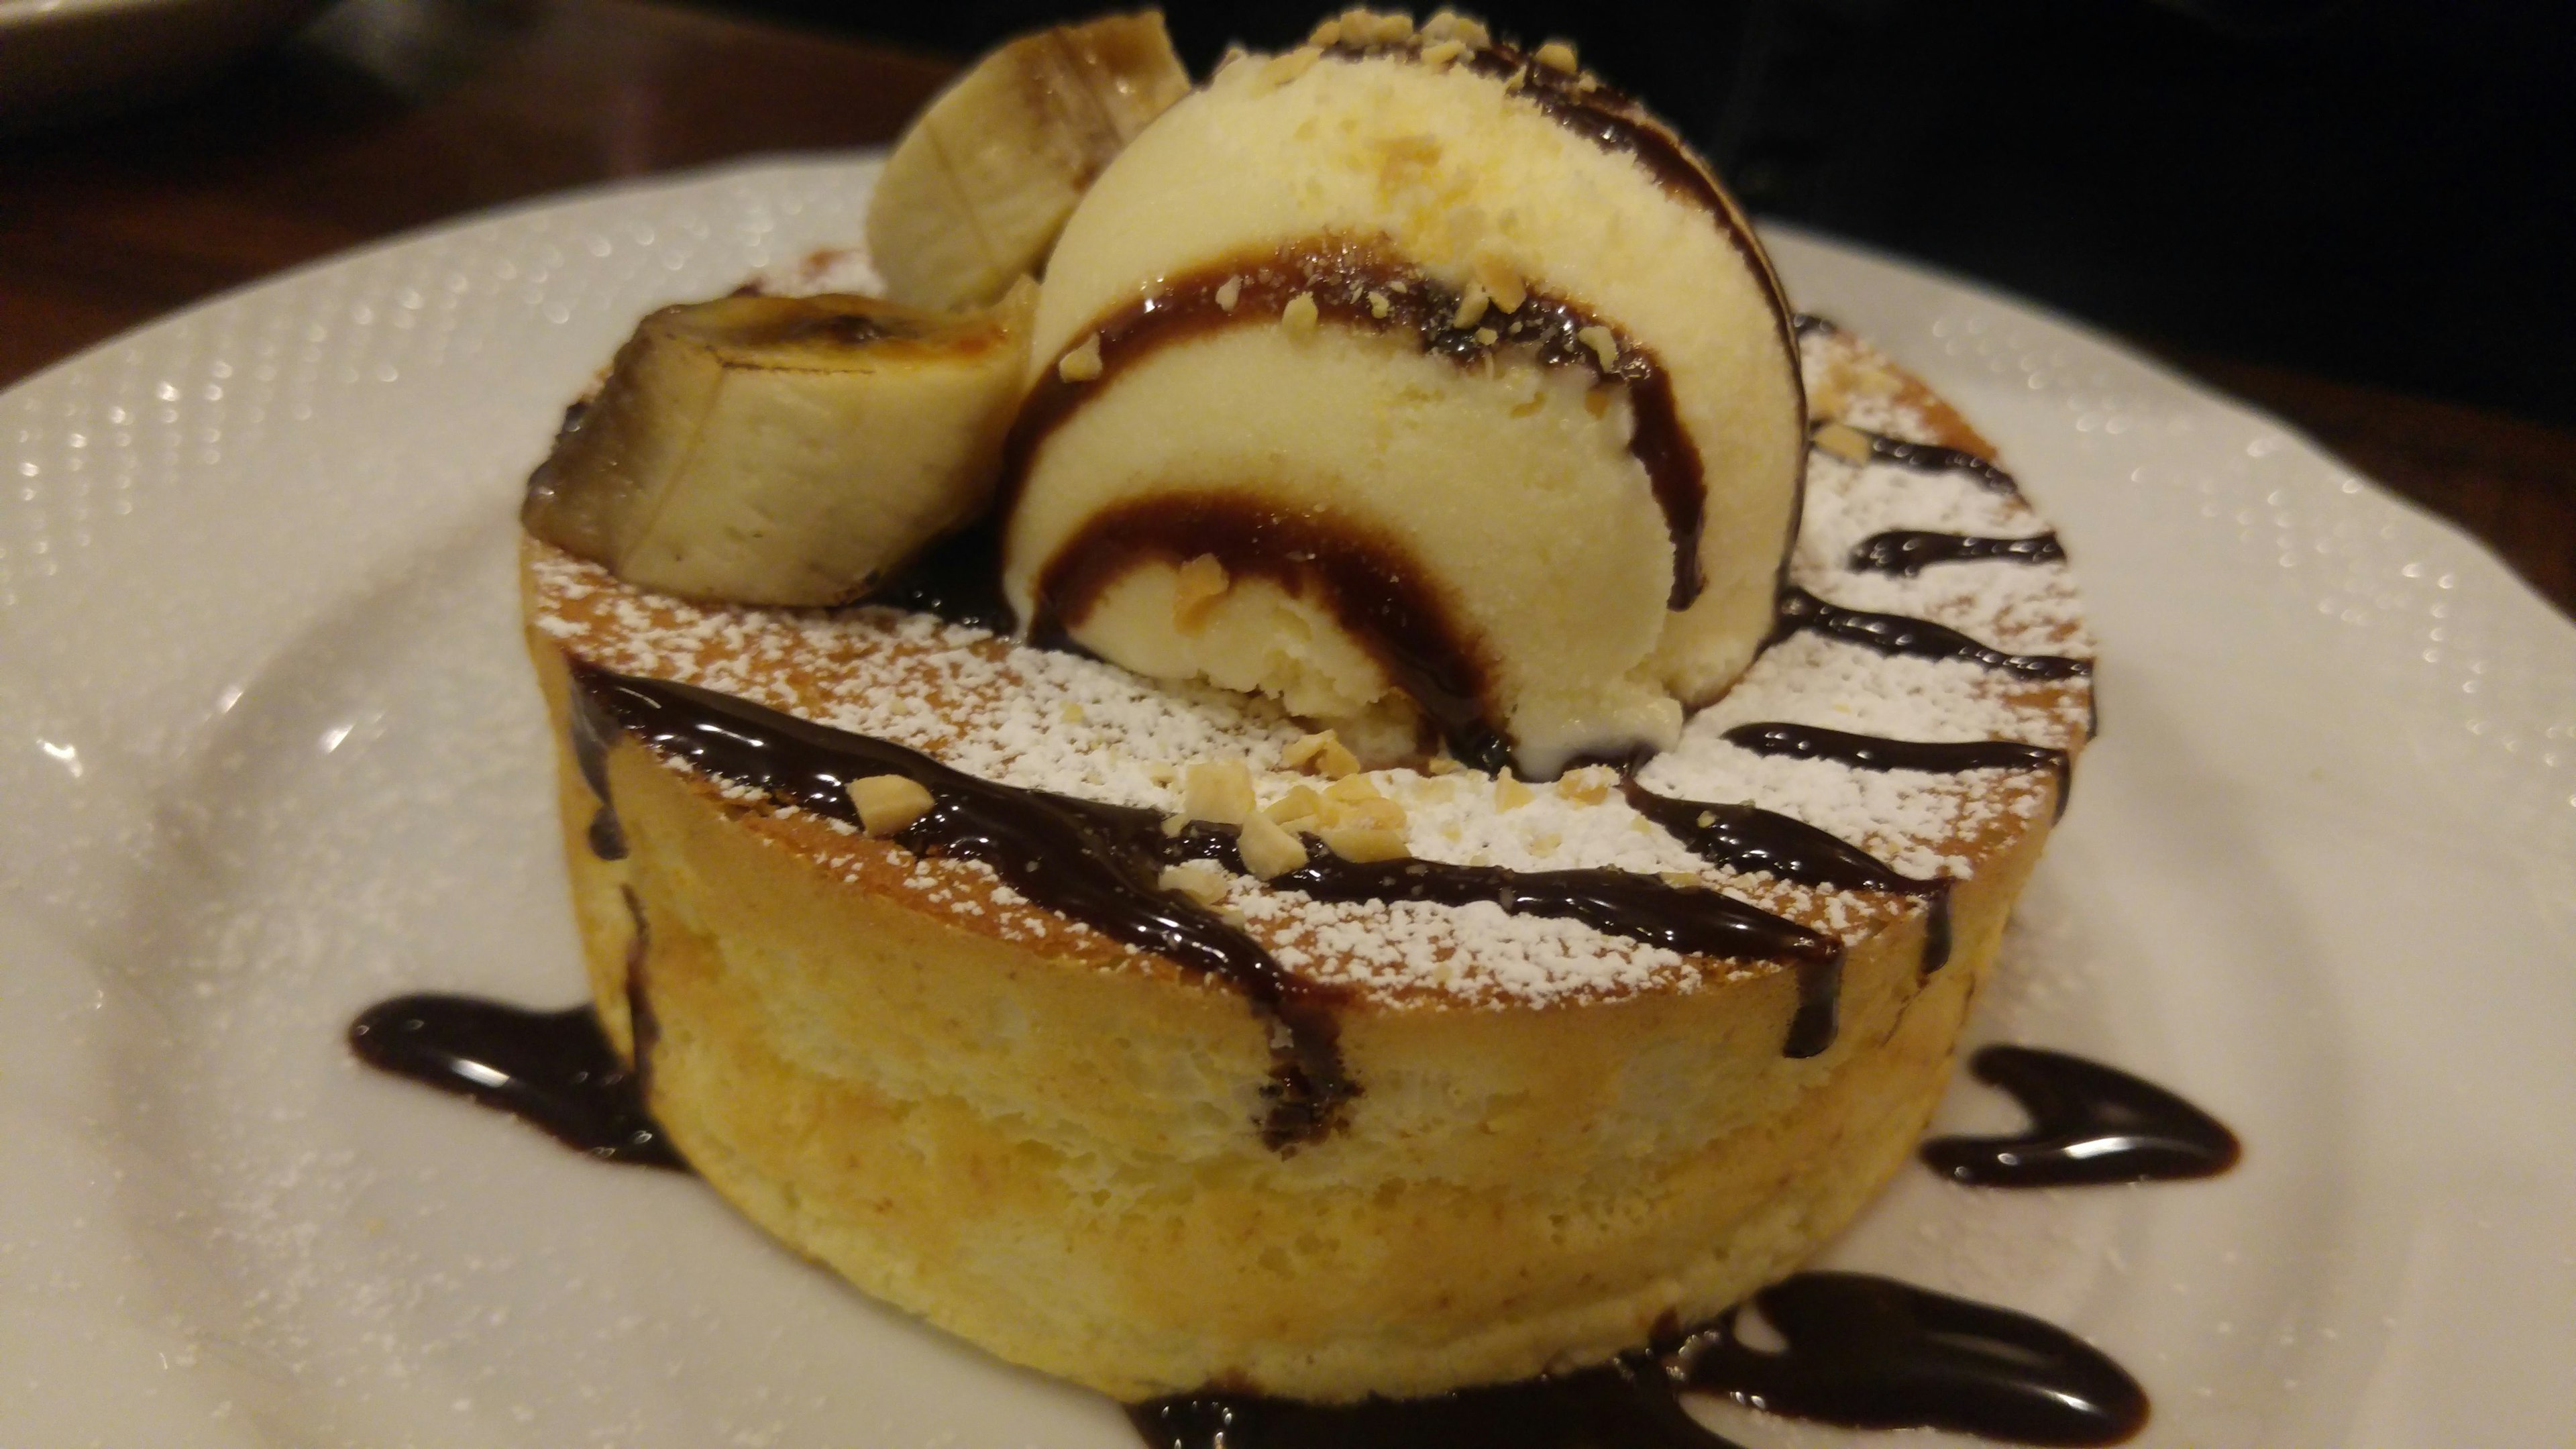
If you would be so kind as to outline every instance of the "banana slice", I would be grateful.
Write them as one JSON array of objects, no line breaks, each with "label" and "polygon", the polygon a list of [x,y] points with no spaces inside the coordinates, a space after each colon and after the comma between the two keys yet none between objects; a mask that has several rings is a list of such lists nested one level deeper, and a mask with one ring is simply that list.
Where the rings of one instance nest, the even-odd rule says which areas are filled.
[{"label": "banana slice", "polygon": [[918,307],[946,308],[980,304],[999,295],[1017,276],[1037,272],[1066,217],[1092,180],[1137,132],[1190,89],[1189,78],[1172,48],[1159,10],[1052,28],[1010,41],[990,53],[923,110],[892,152],[872,199],[866,228],[872,255],[892,297]]},{"label": "banana slice", "polygon": [[1026,362],[1036,285],[1024,281],[991,310],[962,318],[860,296],[735,297],[665,308],[643,319],[594,398],[573,411],[550,456],[531,479],[522,519],[533,534],[607,566],[628,582],[685,597],[771,605],[826,605],[850,600],[987,504]]}]

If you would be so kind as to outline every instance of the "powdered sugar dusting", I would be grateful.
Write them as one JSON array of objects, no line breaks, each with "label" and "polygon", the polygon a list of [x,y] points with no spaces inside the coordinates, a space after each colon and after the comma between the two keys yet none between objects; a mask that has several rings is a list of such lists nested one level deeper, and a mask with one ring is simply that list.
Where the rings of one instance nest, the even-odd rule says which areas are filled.
[{"label": "powdered sugar dusting", "polygon": [[[922,751],[961,771],[1013,786],[1166,811],[1180,807],[1179,770],[1209,760],[1244,760],[1261,804],[1318,781],[1284,767],[1281,753],[1304,729],[1263,699],[1147,681],[1107,663],[1029,648],[920,615],[875,608],[801,611],[694,605],[629,588],[592,564],[533,545],[534,627],[578,656],[615,671],[695,684]],[[2072,749],[2083,743],[2090,695],[2085,683],[2037,685],[1969,663],[1891,657],[1809,634],[1776,645],[1639,778],[1658,793],[1719,802],[1747,801],[1831,831],[1909,875],[1968,877],[1979,853],[2038,822],[2049,798],[2047,777],[2028,771],[1865,771],[1826,761],[1757,756],[1722,739],[1736,723],[1786,721],[1907,740],[2008,739]],[[1480,1005],[1593,999],[1680,986],[1768,963],[1707,963],[1573,922],[1414,902],[1328,903],[1236,876],[1221,906],[1288,968],[1389,1002],[1423,996]],[[1909,579],[1853,570],[1852,547],[1890,528],[2023,538],[2047,527],[2027,504],[1964,475],[1843,459],[1811,451],[1805,518],[1791,577],[1829,602],[1929,619],[2011,652],[2091,653],[2066,566],[1995,561],[1936,565]],[[1608,791],[1543,785],[1501,792],[1490,775],[1381,770],[1371,780],[1404,808],[1409,849],[1423,859],[1531,870],[1605,866],[1707,885],[1853,943],[1922,907],[1910,898],[1812,888],[1711,867]],[[1877,432],[1928,442],[1960,442],[1944,411],[1862,345],[1838,335],[1807,339],[1804,362],[1819,409]],[[1113,959],[1122,949],[1005,891],[983,866],[942,860],[908,862],[901,881],[915,903],[1011,939]],[[827,869],[872,880],[892,846],[808,831],[797,838]]]}]

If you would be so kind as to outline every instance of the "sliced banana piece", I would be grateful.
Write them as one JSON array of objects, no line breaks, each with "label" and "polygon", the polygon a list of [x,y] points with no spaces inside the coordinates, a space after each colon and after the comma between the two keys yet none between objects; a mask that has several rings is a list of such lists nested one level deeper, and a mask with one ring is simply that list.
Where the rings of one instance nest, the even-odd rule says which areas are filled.
[{"label": "sliced banana piece", "polygon": [[991,310],[960,317],[858,296],[734,297],[661,309],[642,320],[592,401],[573,410],[551,455],[532,477],[522,519],[533,534],[608,566],[627,582],[690,598],[773,605],[827,605],[850,600],[987,505],[1025,366],[1036,285],[1024,281]]},{"label": "sliced banana piece", "polygon": [[1037,272],[1065,219],[1095,176],[1139,130],[1190,90],[1189,78],[1171,45],[1159,10],[1052,28],[1013,40],[992,51],[923,110],[892,152],[872,199],[866,228],[872,257],[895,300],[939,309],[980,304],[998,296],[1017,276]]}]

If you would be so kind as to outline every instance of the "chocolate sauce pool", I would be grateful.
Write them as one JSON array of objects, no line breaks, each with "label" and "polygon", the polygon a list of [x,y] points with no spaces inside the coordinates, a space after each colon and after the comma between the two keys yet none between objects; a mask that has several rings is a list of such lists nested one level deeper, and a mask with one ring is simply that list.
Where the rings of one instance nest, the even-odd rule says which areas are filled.
[{"label": "chocolate sauce pool", "polygon": [[2060,1328],[2016,1312],[1864,1274],[1811,1271],[1758,1291],[1752,1303],[1786,1345],[1778,1351],[1753,1347],[1739,1334],[1743,1308],[1595,1369],[1418,1399],[1326,1406],[1244,1395],[1188,1394],[1132,1406],[1129,1416],[1152,1449],[1704,1449],[1744,1449],[1696,1422],[1681,1405],[1687,1390],[1720,1395],[1769,1412],[1859,1428],[1934,1428],[2021,1444],[2078,1446],[2118,1444],[2144,1427],[2150,1408],[2143,1389],[2110,1358]]},{"label": "chocolate sauce pool", "polygon": [[398,997],[371,1007],[352,1022],[346,1034],[353,1053],[372,1067],[509,1112],[578,1150],[608,1161],[685,1170],[686,1166],[644,1107],[638,1084],[608,1042],[590,1007],[538,1011],[466,996],[421,994]]},{"label": "chocolate sauce pool", "polygon": [[1931,1139],[1920,1147],[1921,1159],[1935,1171],[1966,1185],[1993,1187],[2042,1187],[2180,1180],[2215,1176],[2233,1167],[2242,1155],[2239,1141],[2227,1127],[2205,1111],[2168,1090],[2122,1071],[2065,1053],[1996,1044],[1980,1049],[1970,1060],[1971,1071],[1980,1080],[2010,1093],[2032,1120],[2026,1132],[1998,1137],[1947,1136]]}]

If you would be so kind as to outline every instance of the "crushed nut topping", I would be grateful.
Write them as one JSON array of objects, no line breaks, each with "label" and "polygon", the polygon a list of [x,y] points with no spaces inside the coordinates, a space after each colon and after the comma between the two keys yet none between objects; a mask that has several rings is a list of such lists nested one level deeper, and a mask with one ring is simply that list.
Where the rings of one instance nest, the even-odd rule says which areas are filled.
[{"label": "crushed nut topping", "polygon": [[1239,759],[1192,764],[1184,771],[1182,814],[1187,820],[1239,825],[1256,810],[1249,771],[1245,762]]},{"label": "crushed nut topping", "polygon": [[1318,324],[1319,307],[1310,293],[1301,292],[1289,299],[1283,310],[1282,321],[1292,332],[1312,332]]},{"label": "crushed nut topping", "polygon": [[1336,855],[1356,863],[1363,863],[1406,858],[1410,853],[1405,833],[1400,830],[1352,826],[1326,827],[1317,833],[1324,845]]},{"label": "crushed nut topping", "polygon": [[1067,353],[1060,359],[1057,369],[1060,377],[1067,382],[1084,382],[1094,380],[1102,375],[1103,367],[1100,337],[1095,333],[1086,337],[1082,344]]},{"label": "crushed nut topping", "polygon": [[1240,298],[1243,284],[1240,276],[1231,277],[1216,289],[1213,299],[1222,311],[1230,313],[1234,310]]},{"label": "crushed nut topping", "polygon": [[1266,816],[1256,815],[1246,820],[1238,839],[1238,850],[1247,872],[1266,880],[1302,867],[1310,860],[1309,852],[1297,837]]},{"label": "crushed nut topping", "polygon": [[1536,798],[1535,793],[1525,784],[1517,780],[1510,769],[1506,768],[1496,778],[1494,798],[1496,811],[1508,811],[1527,804]]},{"label": "crushed nut topping", "polygon": [[1451,318],[1452,327],[1463,328],[1472,327],[1484,314],[1488,306],[1489,298],[1485,288],[1479,283],[1470,283]]},{"label": "crushed nut topping", "polygon": [[1302,821],[1317,819],[1324,815],[1326,806],[1322,797],[1309,786],[1299,785],[1293,787],[1262,812],[1265,817],[1284,827],[1291,827]]},{"label": "crushed nut topping", "polygon": [[1478,248],[1472,263],[1477,284],[1484,288],[1495,306],[1505,313],[1516,313],[1527,298],[1527,287],[1519,269],[1500,247],[1489,244]]},{"label": "crushed nut topping", "polygon": [[1576,340],[1595,354],[1605,372],[1616,367],[1620,351],[1617,337],[1608,327],[1595,324],[1576,331]]},{"label": "crushed nut topping", "polygon": [[1815,431],[1812,441],[1818,449],[1846,462],[1857,464],[1867,463],[1871,458],[1871,449],[1868,439],[1855,429],[1838,422],[1828,422]]},{"label": "crushed nut topping", "polygon": [[1259,78],[1271,88],[1284,86],[1296,80],[1313,67],[1322,58],[1323,50],[1310,44],[1273,57],[1263,68]]},{"label": "crushed nut topping", "polygon": [[1428,39],[1436,41],[1457,40],[1469,46],[1481,47],[1491,45],[1491,36],[1486,26],[1480,22],[1445,8],[1434,13],[1421,27],[1421,33]]},{"label": "crushed nut topping", "polygon": [[1159,874],[1157,884],[1159,888],[1184,895],[1204,906],[1213,907],[1225,898],[1229,890],[1225,872],[1213,865],[1202,861],[1192,861],[1166,867]]},{"label": "crushed nut topping", "polygon": [[869,837],[882,838],[901,832],[930,811],[935,802],[929,790],[911,779],[900,775],[867,776],[850,782],[845,789],[860,816],[862,828]]},{"label": "crushed nut topping", "polygon": [[1579,68],[1575,47],[1563,40],[1550,40],[1539,47],[1532,57],[1540,64],[1562,73],[1574,74]]},{"label": "crushed nut topping", "polygon": [[1617,771],[1608,766],[1594,765],[1568,771],[1556,782],[1556,792],[1561,797],[1582,805],[1597,805],[1607,799],[1618,780]]},{"label": "crushed nut topping", "polygon": [[1356,756],[1339,741],[1337,733],[1330,729],[1301,737],[1284,749],[1281,762],[1288,768],[1300,770],[1337,781],[1355,775],[1359,768]]},{"label": "crushed nut topping", "polygon": [[1190,559],[1177,570],[1172,607],[1174,627],[1185,633],[1195,633],[1201,629],[1217,601],[1226,595],[1231,583],[1227,570],[1213,555],[1201,554]]}]

